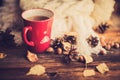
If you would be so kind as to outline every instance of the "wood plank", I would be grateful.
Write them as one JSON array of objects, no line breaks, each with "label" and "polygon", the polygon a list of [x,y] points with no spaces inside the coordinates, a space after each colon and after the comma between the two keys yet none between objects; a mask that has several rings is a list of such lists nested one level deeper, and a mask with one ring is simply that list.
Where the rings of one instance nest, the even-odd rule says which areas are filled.
[{"label": "wood plank", "polygon": [[111,40],[115,42],[119,42],[120,44],[120,29],[117,29],[111,28],[107,30],[106,30],[104,34],[100,33],[97,33],[100,37],[103,36],[107,39],[106,41],[106,43],[108,39],[108,41]]},{"label": "wood plank", "polygon": [[[31,63],[27,60],[25,54],[26,56],[26,49],[24,48],[20,48],[18,49],[6,50],[2,50],[2,52],[6,53],[8,55],[5,59],[1,59],[0,62],[0,80],[67,80],[86,80],[84,79],[91,80],[99,80],[104,78],[106,80],[112,80],[114,79],[119,80],[120,70],[120,63],[119,65],[120,59],[120,49],[113,49],[105,56],[103,56],[93,55],[94,60],[95,61],[89,64],[88,65],[88,69],[95,69],[95,65],[96,66],[101,63],[104,62],[107,64],[110,69],[110,70],[107,74],[103,75],[97,72],[96,71],[96,75],[91,77],[83,77],[83,70],[85,69],[85,65],[83,63],[77,62],[72,62],[69,64],[63,64],[61,61],[62,57],[61,55],[57,55],[51,54],[50,55],[46,54],[38,54],[39,60],[39,61],[35,63]],[[26,74],[30,68],[31,67],[35,65],[36,64],[40,64],[46,67],[46,73],[44,75],[40,76],[26,76]]]}]

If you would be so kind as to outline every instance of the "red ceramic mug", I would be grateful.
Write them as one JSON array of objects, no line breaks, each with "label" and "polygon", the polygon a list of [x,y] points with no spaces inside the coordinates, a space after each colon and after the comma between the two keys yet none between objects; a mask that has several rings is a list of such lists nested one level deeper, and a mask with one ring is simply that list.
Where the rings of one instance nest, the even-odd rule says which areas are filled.
[{"label": "red ceramic mug", "polygon": [[22,13],[22,18],[24,19],[25,23],[26,26],[23,28],[23,38],[24,42],[28,45],[28,48],[32,51],[37,53],[41,53],[43,52],[49,47],[50,43],[51,30],[52,26],[53,18],[54,13],[51,11],[50,10],[41,8],[42,9],[35,9],[27,10]]}]

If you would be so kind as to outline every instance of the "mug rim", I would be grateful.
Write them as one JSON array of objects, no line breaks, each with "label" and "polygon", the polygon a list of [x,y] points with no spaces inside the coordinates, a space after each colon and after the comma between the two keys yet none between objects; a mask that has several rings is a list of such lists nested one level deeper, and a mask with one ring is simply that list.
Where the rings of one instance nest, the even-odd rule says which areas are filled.
[{"label": "mug rim", "polygon": [[[37,8],[35,9],[31,9],[23,11],[21,15],[23,19],[31,22],[44,22],[49,20],[53,18],[54,14],[54,12],[52,10],[44,8]],[[52,12],[52,16],[45,20],[38,21],[34,20],[32,20],[24,18],[23,14],[28,11],[37,10],[42,10],[40,9],[45,10],[46,10],[50,12],[51,14]]]}]

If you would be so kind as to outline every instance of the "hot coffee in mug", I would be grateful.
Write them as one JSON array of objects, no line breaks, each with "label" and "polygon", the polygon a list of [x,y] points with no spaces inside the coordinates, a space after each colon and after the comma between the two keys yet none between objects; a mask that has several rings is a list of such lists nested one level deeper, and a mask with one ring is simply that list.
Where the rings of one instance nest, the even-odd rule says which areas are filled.
[{"label": "hot coffee in mug", "polygon": [[53,19],[53,14],[54,16],[53,12],[47,9],[46,9],[40,8],[42,9],[33,9],[25,11],[22,13],[22,17],[24,20],[26,25],[23,29],[23,39],[26,44],[27,44],[29,49],[34,52],[39,53],[43,52],[49,47],[50,43],[51,31]]}]

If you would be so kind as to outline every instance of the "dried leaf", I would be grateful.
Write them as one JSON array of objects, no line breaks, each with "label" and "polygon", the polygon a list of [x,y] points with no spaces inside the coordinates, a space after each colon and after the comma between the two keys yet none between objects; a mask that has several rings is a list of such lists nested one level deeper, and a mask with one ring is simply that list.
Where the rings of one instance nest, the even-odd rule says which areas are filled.
[{"label": "dried leaf", "polygon": [[45,72],[45,67],[42,67],[44,66],[37,64],[39,65],[36,65],[32,67],[31,67],[29,71],[26,75],[39,75],[37,76],[44,74]]},{"label": "dried leaf", "polygon": [[93,62],[93,59],[90,55],[84,54],[83,57],[84,55],[85,63],[89,63]]},{"label": "dried leaf", "polygon": [[38,60],[38,58],[36,54],[29,51],[28,50],[27,57],[30,62],[37,62]]},{"label": "dried leaf", "polygon": [[86,69],[85,71],[84,69],[83,75],[84,77],[91,76],[95,75],[95,71],[91,69],[91,70]]},{"label": "dried leaf", "polygon": [[109,70],[108,66],[104,63],[102,63],[97,66],[96,67],[96,68],[99,72],[103,74],[108,71],[109,71]]}]

